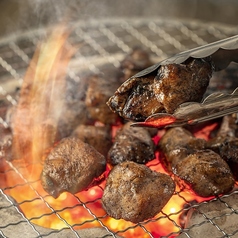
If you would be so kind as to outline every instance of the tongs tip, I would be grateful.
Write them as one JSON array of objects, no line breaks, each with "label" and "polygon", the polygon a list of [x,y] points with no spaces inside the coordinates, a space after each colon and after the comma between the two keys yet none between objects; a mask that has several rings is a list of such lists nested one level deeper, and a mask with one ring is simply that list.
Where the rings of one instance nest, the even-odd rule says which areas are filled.
[{"label": "tongs tip", "polygon": [[154,114],[150,116],[143,122],[137,122],[132,124],[131,126],[141,127],[145,127],[162,128],[179,126],[186,125],[194,125],[198,123],[205,122],[211,120],[216,119],[223,116],[238,112],[238,87],[230,94],[217,92],[210,95],[201,103],[193,102],[189,102],[182,104],[175,110],[174,114],[160,113]]},{"label": "tongs tip", "polygon": [[136,122],[131,124],[131,126],[136,127],[145,127],[160,128],[165,127],[172,124],[176,122],[177,119],[172,115],[170,114],[162,113],[158,113],[150,116],[143,122]]}]

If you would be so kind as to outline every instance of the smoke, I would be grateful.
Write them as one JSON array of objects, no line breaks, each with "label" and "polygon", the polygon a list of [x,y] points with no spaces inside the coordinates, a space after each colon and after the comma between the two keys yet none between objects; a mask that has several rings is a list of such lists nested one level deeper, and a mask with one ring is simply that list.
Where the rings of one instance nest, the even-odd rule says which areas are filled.
[{"label": "smoke", "polygon": [[[162,0],[150,0],[146,1],[142,0],[130,0],[132,1],[124,0],[74,0],[36,0],[12,1],[12,4],[7,4],[8,0],[3,1],[7,3],[1,6],[0,12],[4,13],[3,9],[11,5],[4,18],[8,22],[12,32],[20,29],[25,30],[42,28],[48,25],[57,24],[62,21],[74,22],[79,20],[86,21],[89,19],[116,18],[128,18],[135,17],[143,19],[145,17],[161,17],[165,16],[168,17],[172,15],[177,16],[181,10],[182,5],[175,2],[171,3],[171,0],[166,1]],[[191,13],[194,5],[194,1],[186,4],[186,9],[190,8],[189,13]],[[1,20],[1,13],[0,18]]]},{"label": "smoke", "polygon": [[76,17],[79,13],[81,6],[80,0],[69,0],[71,1],[63,0],[28,0],[28,2],[29,6],[32,11],[34,16],[37,20],[39,25],[44,24],[50,24],[59,22],[65,19],[65,17],[70,18],[71,18],[70,21],[76,20],[77,17]]},{"label": "smoke", "polygon": [[218,1],[214,0],[205,1],[191,0],[183,0],[179,1],[167,0],[129,0],[60,0],[18,0],[13,1],[9,0],[0,0],[0,32],[15,32],[19,30],[34,29],[42,28],[48,25],[56,24],[65,19],[70,22],[74,22],[79,20],[86,21],[90,19],[115,18],[138,18],[142,20],[145,18],[167,18],[198,19],[210,21],[215,21],[236,24],[237,22],[237,12],[238,2],[234,0],[222,0]]},{"label": "smoke", "polygon": [[59,23],[66,20],[70,22],[78,20],[80,15],[83,11],[81,0],[69,0],[71,1],[63,0],[26,0],[18,1],[0,0],[0,34],[2,38],[4,35],[15,34],[15,36],[18,32],[25,31],[30,31],[28,30],[43,28],[49,25],[55,25]]}]

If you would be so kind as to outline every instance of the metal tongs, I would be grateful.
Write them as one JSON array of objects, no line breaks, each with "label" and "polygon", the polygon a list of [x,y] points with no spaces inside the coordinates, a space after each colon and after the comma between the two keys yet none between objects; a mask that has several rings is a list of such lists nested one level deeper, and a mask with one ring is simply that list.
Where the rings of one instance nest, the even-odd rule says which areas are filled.
[{"label": "metal tongs", "polygon": [[[205,98],[201,103],[193,102],[187,102],[182,104],[175,110],[173,114],[163,113],[159,113],[151,115],[143,122],[137,122],[132,124],[132,126],[140,126],[161,128],[164,127],[170,127],[186,125],[192,125],[221,117],[230,114],[238,112],[238,87],[230,94],[218,92],[212,94]],[[159,66],[174,63],[181,64],[190,57],[195,58],[202,58],[210,56],[214,64],[214,70],[219,71],[227,67],[232,62],[238,63],[238,35],[232,37],[183,52],[167,59],[144,70],[133,76],[137,78],[148,75],[159,69]]]}]

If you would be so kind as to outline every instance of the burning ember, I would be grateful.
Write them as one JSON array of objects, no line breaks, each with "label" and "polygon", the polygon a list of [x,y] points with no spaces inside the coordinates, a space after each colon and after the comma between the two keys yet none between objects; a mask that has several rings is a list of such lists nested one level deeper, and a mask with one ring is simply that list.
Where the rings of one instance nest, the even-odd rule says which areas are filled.
[{"label": "burning ember", "polygon": [[[40,179],[45,156],[58,141],[61,136],[58,133],[59,118],[64,114],[64,110],[66,106],[65,101],[66,74],[68,63],[76,50],[65,43],[69,34],[64,28],[60,27],[54,32],[46,42],[41,44],[37,50],[34,56],[24,79],[18,103],[14,111],[12,120],[13,138],[12,159],[4,160],[1,165],[0,182],[1,187],[5,187],[4,192],[12,197],[28,219],[33,223],[49,228],[60,229],[71,226],[75,229],[79,229],[95,227],[105,227],[119,235],[122,231],[125,237],[150,237],[145,235],[144,229],[148,231],[155,237],[166,236],[173,237],[178,235],[186,220],[186,211],[195,202],[202,202],[211,198],[202,198],[180,188],[176,186],[176,191],[162,211],[152,219],[136,224],[123,220],[117,220],[108,216],[102,206],[101,201],[105,185],[105,181],[75,195],[65,192],[56,199],[48,195],[42,187]],[[195,132],[196,137],[201,138],[208,139],[211,131],[217,127],[217,123],[213,123],[208,126],[201,129]],[[160,153],[156,152],[156,158],[147,163],[148,167],[157,172],[166,173],[158,159]],[[153,139],[156,144],[159,141],[165,130],[160,130]],[[118,125],[113,127],[112,138],[119,128]],[[105,176],[109,171],[108,167]]]}]

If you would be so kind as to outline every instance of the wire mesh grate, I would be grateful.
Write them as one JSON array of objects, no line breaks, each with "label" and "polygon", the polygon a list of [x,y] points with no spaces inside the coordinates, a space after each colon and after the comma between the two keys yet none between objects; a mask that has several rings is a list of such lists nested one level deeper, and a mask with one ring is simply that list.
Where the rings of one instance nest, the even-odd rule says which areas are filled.
[{"label": "wire mesh grate", "polygon": [[[176,198],[177,203],[182,203],[183,207],[178,210],[163,211],[153,219],[136,224],[128,222],[121,223],[109,217],[101,207],[101,198],[105,183],[75,195],[63,194],[57,202],[43,191],[40,184],[40,174],[43,164],[39,161],[27,164],[17,160],[8,161],[2,158],[0,162],[0,198],[1,204],[0,211],[2,215],[0,219],[0,237],[11,237],[12,231],[20,237],[23,229],[26,233],[22,237],[48,237],[62,236],[75,237],[90,237],[90,232],[88,228],[101,228],[95,231],[98,237],[147,237],[174,237],[179,235],[183,237],[191,237],[190,232],[202,227],[212,226],[219,233],[219,237],[237,237],[238,229],[234,230],[232,226],[224,229],[220,220],[235,216],[233,220],[237,219],[237,208],[230,202],[229,198],[237,198],[238,191],[234,190],[231,194],[216,198],[195,202],[184,196],[184,191],[177,189],[173,197]],[[122,59],[136,46],[142,46],[148,51],[155,63],[178,52],[238,34],[237,27],[218,25],[214,23],[209,24],[196,21],[189,21],[157,19],[127,19],[109,20],[94,22],[76,22],[69,28],[73,29],[68,39],[68,46],[80,46],[70,62],[66,78],[80,84],[81,79],[85,72],[94,73],[101,73],[104,65],[109,65],[113,68],[118,68]],[[15,105],[17,101],[16,91],[20,87],[26,71],[37,46],[51,29],[45,29],[33,30],[11,38],[0,40],[0,100],[3,108],[9,105]],[[210,212],[205,212],[203,207],[217,201],[224,209],[224,213],[212,217]],[[184,220],[191,209],[202,216],[199,221],[184,229]],[[8,119],[2,115],[0,122],[4,128],[8,128]],[[170,230],[159,231],[157,224],[169,226]],[[52,229],[46,228],[53,219],[58,224]],[[23,211],[27,207],[31,207],[35,212],[27,214]],[[31,175],[24,172],[36,167],[37,171],[33,170]],[[153,162],[150,168],[155,168],[161,164]],[[26,196],[20,197],[16,196],[23,193],[27,191]],[[6,186],[5,179],[11,177],[13,181],[8,181]],[[86,228],[87,233],[80,233]],[[174,218],[179,216],[179,220]]]}]

